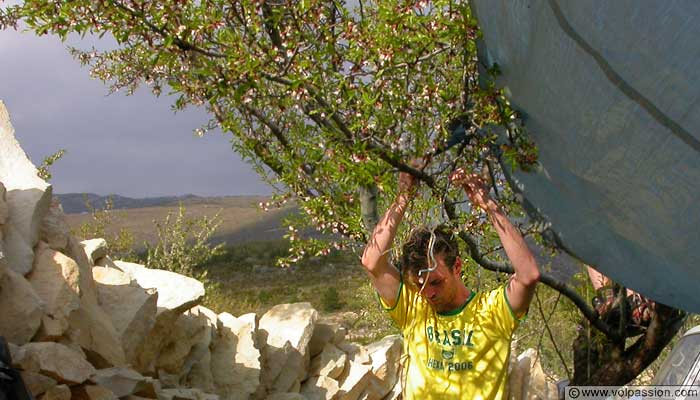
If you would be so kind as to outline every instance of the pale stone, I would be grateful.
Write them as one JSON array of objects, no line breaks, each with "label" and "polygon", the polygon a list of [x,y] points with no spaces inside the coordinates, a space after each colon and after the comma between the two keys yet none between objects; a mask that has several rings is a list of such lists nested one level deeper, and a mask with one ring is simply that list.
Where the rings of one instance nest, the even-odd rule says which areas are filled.
[{"label": "pale stone", "polygon": [[67,385],[63,384],[54,387],[46,391],[44,395],[40,400],[71,400],[71,390]]},{"label": "pale stone", "polygon": [[346,354],[331,343],[327,343],[321,353],[314,357],[311,361],[309,373],[310,376],[327,376],[334,379],[339,377],[344,370],[346,364],[347,358]]},{"label": "pale stone", "polygon": [[388,394],[395,385],[399,378],[399,371],[400,359],[402,351],[402,340],[400,335],[392,335],[384,338],[379,341],[367,345],[366,348],[372,362],[371,367],[373,373],[377,379],[377,387],[380,398]]},{"label": "pale stone", "polygon": [[191,358],[201,358],[211,342],[212,332],[212,327],[209,318],[197,310],[189,310],[178,318],[171,331],[167,344],[160,352],[156,365],[159,374],[163,371],[170,374],[175,374],[179,376],[189,374],[189,369],[196,360],[192,360],[186,369],[185,364],[188,357],[194,352]]},{"label": "pale stone", "polygon": [[[84,359],[76,352],[61,344],[52,342],[36,342],[25,344],[22,348],[24,351],[24,357],[38,361],[39,365],[39,372],[56,380],[61,383],[72,384],[78,384],[82,383],[91,377],[95,372],[94,367]],[[23,364],[23,360],[18,360],[19,364]]]},{"label": "pale stone", "polygon": [[0,181],[0,225],[4,225],[6,223],[9,216],[9,208],[6,199],[6,195],[7,191],[3,183]]},{"label": "pale stone", "polygon": [[[74,260],[59,252],[50,248],[46,243],[40,242],[37,248],[33,270],[26,277],[36,292],[46,305],[45,311],[60,327],[68,324],[64,322],[69,314],[80,307],[79,269]],[[46,326],[47,331],[43,333],[44,337],[52,335],[51,326]]]},{"label": "pale stone", "polygon": [[362,364],[370,364],[371,360],[369,355],[365,347],[355,343],[345,342],[336,345],[337,347],[347,354],[349,360]]},{"label": "pale stone", "polygon": [[154,373],[156,368],[155,364],[159,354],[168,342],[168,337],[171,333],[174,325],[181,314],[201,302],[205,292],[202,283],[194,279],[168,271],[162,270],[148,269],[141,265],[122,261],[114,261],[113,266],[127,273],[144,289],[156,289],[158,293],[156,323],[136,352],[136,358],[133,362],[135,369],[143,373]]},{"label": "pale stone", "polygon": [[347,328],[346,328],[342,326],[338,326],[338,330],[337,330],[333,339],[332,338],[332,343],[336,345],[342,343],[345,339],[347,335]]},{"label": "pale stone", "polygon": [[391,392],[385,396],[383,400],[397,400],[401,398],[402,394],[402,389],[401,380],[398,381],[396,385],[392,388]]},{"label": "pale stone", "polygon": [[130,275],[116,269],[103,267],[94,267],[92,271],[97,287],[99,303],[104,311],[108,314],[122,345],[127,362],[132,363],[136,361],[139,347],[143,345],[146,337],[153,328],[156,320],[158,294],[155,289],[143,289],[131,280]]},{"label": "pale stone", "polygon": [[113,262],[119,269],[131,275],[134,280],[142,287],[146,289],[153,288],[158,289],[158,305],[159,313],[169,310],[181,313],[199,304],[203,298],[205,293],[204,288],[202,283],[196,280],[170,271],[147,268],[139,264],[125,262],[117,260]]},{"label": "pale stone", "polygon": [[67,331],[69,328],[69,324],[67,319],[64,315],[55,316],[48,314],[44,314],[41,319],[41,324],[39,329],[33,339],[35,341],[59,341]]},{"label": "pale stone", "polygon": [[70,228],[66,222],[64,213],[58,198],[54,197],[51,200],[50,206],[41,224],[40,231],[40,239],[48,244],[53,249],[64,252],[68,246],[68,241],[70,234]]},{"label": "pale stone", "polygon": [[68,334],[71,340],[80,346],[86,353],[89,361],[98,368],[106,368],[114,366],[122,366],[126,364],[126,357],[118,334],[106,312],[93,300],[82,296],[80,307],[68,316],[69,328]]},{"label": "pale stone", "polygon": [[556,384],[547,380],[538,358],[536,349],[529,348],[519,355],[515,361],[510,364],[509,381],[508,386],[511,399],[524,400],[532,400],[541,399],[545,400],[558,398],[558,392]]},{"label": "pale stone", "polygon": [[79,385],[81,386],[71,387],[72,400],[120,400],[113,392],[108,389],[98,385]]},{"label": "pale stone", "polygon": [[260,320],[259,330],[265,341],[263,353],[263,370],[262,381],[267,393],[282,392],[289,392],[291,388],[306,378],[308,364],[310,360],[308,345],[312,335],[318,314],[309,303],[297,303],[293,304],[283,304],[272,307]]},{"label": "pale stone", "polygon": [[97,302],[97,292],[96,285],[93,278],[92,271],[92,266],[88,260],[83,248],[75,237],[69,235],[68,245],[66,255],[77,263],[79,271],[79,277],[80,297],[85,300],[92,302]]},{"label": "pale stone", "polygon": [[321,376],[316,376],[308,379],[302,384],[300,392],[308,400],[332,400],[339,391],[339,383],[334,379],[323,375]]},{"label": "pale stone", "polygon": [[309,353],[312,358],[322,351],[327,343],[334,342],[335,337],[340,327],[340,326],[334,323],[323,322],[319,322],[315,324],[312,336],[309,342]]},{"label": "pale stone", "polygon": [[169,389],[165,389],[158,393],[158,400],[218,400],[219,396],[211,394],[206,393],[198,389],[178,388],[173,388]]},{"label": "pale stone", "polygon": [[57,385],[57,381],[51,378],[36,372],[28,371],[21,371],[20,373],[23,381],[27,389],[35,398],[40,395],[44,393],[48,390]]},{"label": "pale stone", "polygon": [[4,254],[8,268],[22,275],[25,275],[30,272],[34,257],[33,246],[29,241],[25,240],[15,226],[9,224],[3,225],[3,240]]},{"label": "pale stone", "polygon": [[0,102],[0,181],[5,185],[8,216],[3,228],[5,235],[4,239],[5,249],[9,267],[15,271],[23,275],[31,271],[33,260],[33,248],[38,242],[41,223],[49,208],[51,200],[51,186],[37,176],[38,172],[18,143],[14,135],[14,130],[4,103]]},{"label": "pale stone", "polygon": [[259,389],[261,374],[260,352],[255,345],[256,319],[254,314],[250,314],[237,318],[227,313],[220,313],[218,317],[218,327],[211,353],[211,368],[215,386],[222,399],[244,399],[249,397]]},{"label": "pale stone", "polygon": [[7,259],[5,255],[4,246],[2,239],[2,226],[0,226],[0,279],[2,279],[5,273],[9,268],[7,264]]},{"label": "pale stone", "polygon": [[292,304],[282,304],[274,306],[261,317],[259,325],[259,329],[267,331],[267,336],[266,345],[281,348],[286,342],[290,342],[291,345],[302,354],[306,354],[309,341],[313,332],[315,323],[318,317],[318,312],[312,308],[311,303],[296,303]]},{"label": "pale stone", "polygon": [[95,374],[90,380],[95,383],[108,389],[120,398],[129,395],[137,395],[149,397],[154,397],[160,389],[160,383],[152,378],[146,377],[131,369],[122,367],[114,367],[112,368],[97,370]]},{"label": "pale stone", "polygon": [[102,238],[96,238],[94,239],[84,240],[79,243],[83,248],[85,252],[87,258],[91,265],[96,265],[96,262],[101,258],[107,256],[107,248],[108,246],[106,240]]},{"label": "pale stone", "polygon": [[10,342],[20,345],[24,344],[30,341],[40,327],[44,304],[41,299],[35,292],[32,286],[24,277],[12,270],[8,269],[0,280],[0,314],[2,317],[2,323],[0,323],[0,336],[3,336]]},{"label": "pale stone", "polygon": [[182,383],[189,387],[198,388],[206,392],[216,392],[212,371],[211,358],[211,352],[207,351],[192,367]]},{"label": "pale stone", "polygon": [[306,400],[307,398],[299,393],[275,393],[265,398],[267,399],[265,400]]},{"label": "pale stone", "polygon": [[339,379],[341,383],[337,398],[340,400],[357,400],[370,382],[372,375],[370,367],[366,365],[350,360],[349,365]]}]

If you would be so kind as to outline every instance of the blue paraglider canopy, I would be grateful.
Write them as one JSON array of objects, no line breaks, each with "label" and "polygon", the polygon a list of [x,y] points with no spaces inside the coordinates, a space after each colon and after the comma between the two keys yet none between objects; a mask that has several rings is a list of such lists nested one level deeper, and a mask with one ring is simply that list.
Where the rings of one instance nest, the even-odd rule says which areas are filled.
[{"label": "blue paraglider canopy", "polygon": [[472,0],[471,5],[479,21],[485,44],[480,61],[488,66],[498,64],[501,75],[496,79],[516,109],[522,112],[524,125],[538,147],[540,167],[534,174],[516,170],[511,177],[538,214],[550,223],[561,244],[577,257],[593,265],[613,279],[657,301],[693,312],[700,312],[700,114],[700,6],[698,0],[660,1],[649,0],[589,1],[566,0]]}]

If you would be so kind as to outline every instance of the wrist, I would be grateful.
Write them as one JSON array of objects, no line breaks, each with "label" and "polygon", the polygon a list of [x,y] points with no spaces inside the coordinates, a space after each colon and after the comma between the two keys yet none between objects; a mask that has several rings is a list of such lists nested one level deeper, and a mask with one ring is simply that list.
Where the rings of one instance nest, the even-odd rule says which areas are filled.
[{"label": "wrist", "polygon": [[401,206],[407,206],[413,198],[413,194],[409,192],[399,192],[395,201],[395,203]]}]

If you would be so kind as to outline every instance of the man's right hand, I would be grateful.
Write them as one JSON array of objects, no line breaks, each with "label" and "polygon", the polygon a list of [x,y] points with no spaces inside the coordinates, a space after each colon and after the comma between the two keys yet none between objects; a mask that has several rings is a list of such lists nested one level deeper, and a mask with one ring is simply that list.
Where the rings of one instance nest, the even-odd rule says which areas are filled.
[{"label": "man's right hand", "polygon": [[414,176],[410,174],[402,171],[399,175],[398,186],[398,196],[403,196],[401,195],[407,196],[408,199],[412,198],[415,194],[416,190],[416,180]]}]

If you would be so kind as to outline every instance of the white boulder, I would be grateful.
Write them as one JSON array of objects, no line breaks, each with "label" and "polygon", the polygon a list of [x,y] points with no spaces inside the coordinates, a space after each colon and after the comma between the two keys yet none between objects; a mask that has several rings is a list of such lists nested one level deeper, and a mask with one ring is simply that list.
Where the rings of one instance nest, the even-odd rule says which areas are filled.
[{"label": "white boulder", "polygon": [[146,337],[153,328],[156,320],[158,292],[154,289],[144,289],[131,280],[131,276],[117,269],[102,267],[94,267],[92,271],[97,287],[99,303],[104,311],[108,314],[119,338],[124,351],[127,362],[133,363],[136,359],[138,349],[144,342]]},{"label": "white boulder", "polygon": [[260,352],[255,345],[256,318],[255,314],[247,314],[238,318],[226,313],[218,314],[219,323],[215,340],[211,352],[211,370],[217,391],[222,399],[247,399],[259,389],[261,378]]},{"label": "white boulder", "polygon": [[0,180],[7,191],[6,196],[8,216],[3,228],[5,249],[9,267],[15,271],[23,275],[31,271],[33,260],[33,247],[38,243],[41,224],[50,206],[52,193],[51,186],[37,176],[38,171],[21,148],[14,135],[14,129],[11,124],[9,116],[4,104],[0,100]]},{"label": "white boulder", "polygon": [[40,326],[43,313],[44,303],[34,290],[31,284],[20,274],[12,270],[8,269],[0,279],[0,314],[2,317],[2,323],[0,323],[0,335],[5,337],[8,341],[20,345],[29,342],[36,333]]},{"label": "white boulder", "polygon": [[15,362],[30,372],[36,372],[49,377],[61,383],[71,385],[83,383],[95,373],[95,368],[78,353],[61,344],[53,342],[35,342],[23,345]]}]

